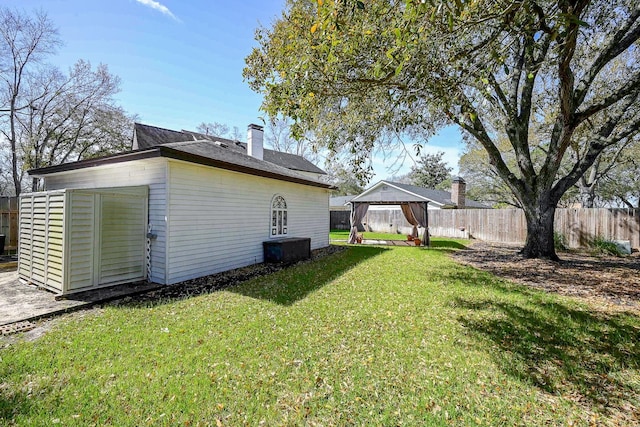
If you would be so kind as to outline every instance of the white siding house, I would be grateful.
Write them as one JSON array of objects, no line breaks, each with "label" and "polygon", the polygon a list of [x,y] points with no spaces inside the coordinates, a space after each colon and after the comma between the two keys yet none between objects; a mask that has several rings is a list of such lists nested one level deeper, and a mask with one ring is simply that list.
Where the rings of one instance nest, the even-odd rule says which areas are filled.
[{"label": "white siding house", "polygon": [[286,200],[288,215],[288,236],[311,237],[311,250],[328,246],[329,214],[327,188],[312,187],[230,171],[218,170],[209,167],[176,161],[169,161],[168,216],[167,227],[169,244],[167,255],[167,283],[174,283],[263,261],[263,249],[262,242],[270,239],[271,206],[274,197],[280,195]]},{"label": "white siding house", "polygon": [[[144,235],[138,238],[147,250],[148,264],[143,276],[153,283],[170,284],[256,263],[263,262],[263,242],[284,237],[310,238],[311,250],[329,246],[329,194],[331,186],[298,171],[250,156],[234,147],[212,140],[163,141],[160,134],[158,145],[149,144],[149,135],[145,135],[146,147],[118,155],[33,170],[29,174],[42,179],[45,192],[22,196],[25,202],[30,197],[76,192],[80,189],[97,192],[110,188],[134,187],[144,188],[148,195],[144,208],[133,208],[144,211]],[[96,269],[95,264],[106,264],[109,260],[104,257],[89,256],[83,257],[74,250],[84,244],[78,236],[65,229],[69,248],[67,260],[75,268]],[[23,281],[41,284],[41,280],[27,268],[32,261],[25,245],[19,260]],[[117,279],[133,264],[122,258],[115,263],[109,273]],[[51,289],[64,293],[82,290],[67,283]],[[277,217],[272,210],[276,199],[285,202]],[[121,208],[114,218],[123,220],[133,212]],[[26,219],[21,225],[26,236],[33,234]],[[94,282],[90,287],[106,285],[114,281]],[[171,135],[179,140],[178,131]],[[254,126],[250,131],[262,131]],[[138,141],[144,140],[139,134]]]}]

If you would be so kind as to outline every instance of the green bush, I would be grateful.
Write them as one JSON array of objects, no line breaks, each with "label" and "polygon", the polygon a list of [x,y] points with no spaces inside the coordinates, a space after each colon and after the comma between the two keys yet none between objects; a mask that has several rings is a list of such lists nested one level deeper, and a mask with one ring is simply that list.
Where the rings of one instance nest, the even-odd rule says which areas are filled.
[{"label": "green bush", "polygon": [[609,240],[599,236],[597,236],[591,241],[590,246],[593,251],[597,254],[607,255],[620,256],[624,255],[621,251],[619,247],[613,242]]},{"label": "green bush", "polygon": [[563,233],[554,232],[554,246],[556,250],[562,251],[566,251],[570,248],[568,248],[568,243],[566,238]]}]

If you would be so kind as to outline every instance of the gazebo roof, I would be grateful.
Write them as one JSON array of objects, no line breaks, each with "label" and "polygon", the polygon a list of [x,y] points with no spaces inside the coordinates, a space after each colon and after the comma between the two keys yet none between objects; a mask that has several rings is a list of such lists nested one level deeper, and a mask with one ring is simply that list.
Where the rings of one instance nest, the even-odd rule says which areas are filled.
[{"label": "gazebo roof", "polygon": [[412,202],[427,202],[439,207],[452,206],[451,197],[450,193],[443,191],[428,189],[411,185],[382,180],[355,197],[350,202],[355,203],[360,202],[374,204],[396,204]]}]

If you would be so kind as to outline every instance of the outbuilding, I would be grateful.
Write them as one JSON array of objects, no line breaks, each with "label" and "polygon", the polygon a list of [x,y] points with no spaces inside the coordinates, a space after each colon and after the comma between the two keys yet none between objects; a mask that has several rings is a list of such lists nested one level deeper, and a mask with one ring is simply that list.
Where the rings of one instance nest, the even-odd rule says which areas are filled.
[{"label": "outbuilding", "polygon": [[307,241],[309,250],[328,246],[330,186],[318,179],[324,172],[301,157],[264,149],[262,126],[249,125],[247,144],[185,131],[175,131],[137,124],[133,151],[110,156],[32,170],[28,174],[42,180],[44,191],[21,196],[19,263],[19,277],[24,281],[64,294],[145,279],[158,284],[171,284],[264,261],[263,243],[295,238]]}]

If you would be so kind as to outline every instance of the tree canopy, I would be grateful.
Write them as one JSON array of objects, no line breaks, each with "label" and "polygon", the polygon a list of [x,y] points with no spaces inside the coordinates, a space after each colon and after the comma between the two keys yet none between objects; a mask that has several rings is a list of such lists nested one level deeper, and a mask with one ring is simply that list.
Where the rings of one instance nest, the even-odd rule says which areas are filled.
[{"label": "tree canopy", "polygon": [[[412,166],[409,175],[412,184],[421,187],[433,189],[440,189],[442,184],[447,181],[450,181],[450,174],[453,169],[446,164],[443,160],[444,152],[438,152],[434,154],[423,154],[418,161],[416,165]],[[446,187],[450,187],[449,182]]]},{"label": "tree canopy", "polygon": [[[133,118],[114,102],[113,96],[119,91],[120,79],[109,72],[107,66],[101,64],[94,68],[87,61],[78,60],[66,73],[46,62],[48,57],[54,54],[62,42],[53,24],[43,12],[27,15],[0,7],[0,133],[3,137],[0,153],[2,164],[0,180],[4,191],[19,195],[25,185],[22,179],[28,169],[48,166],[108,154],[130,148]],[[35,181],[30,189],[37,190]]]},{"label": "tree canopy", "polygon": [[333,162],[328,164],[326,169],[327,175],[326,180],[337,188],[331,193],[335,196],[357,195],[363,192],[365,188],[361,186],[358,180],[351,171],[347,169],[339,162]]},{"label": "tree canopy", "polygon": [[355,165],[362,164],[373,149],[377,136],[386,131],[428,134],[442,126],[455,124],[486,151],[490,168],[500,177],[526,214],[528,232],[523,255],[558,259],[553,245],[553,216],[561,196],[578,181],[606,149],[622,144],[639,133],[640,113],[637,108],[640,83],[638,48],[640,4],[632,0],[514,0],[454,2],[412,0],[330,1],[289,0],[281,18],[270,28],[259,28],[256,34],[258,45],[246,59],[245,76],[252,88],[264,94],[263,109],[270,115],[283,114],[295,120],[294,133],[310,129],[332,150],[347,149]]}]

